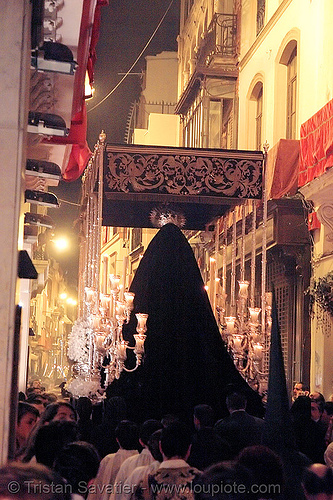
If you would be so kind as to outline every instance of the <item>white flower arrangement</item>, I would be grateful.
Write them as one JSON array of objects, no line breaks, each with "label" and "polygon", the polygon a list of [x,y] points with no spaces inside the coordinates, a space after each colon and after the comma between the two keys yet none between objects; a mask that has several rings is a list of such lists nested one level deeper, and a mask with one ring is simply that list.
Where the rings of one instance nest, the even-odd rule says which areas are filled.
[{"label": "white flower arrangement", "polygon": [[100,385],[98,381],[87,381],[82,378],[75,378],[65,387],[75,398],[84,397],[91,397],[97,394],[100,388]]},{"label": "white flower arrangement", "polygon": [[72,360],[76,362],[84,363],[88,363],[88,338],[90,331],[90,326],[87,320],[82,318],[78,318],[74,323],[73,327],[68,339],[68,357]]}]

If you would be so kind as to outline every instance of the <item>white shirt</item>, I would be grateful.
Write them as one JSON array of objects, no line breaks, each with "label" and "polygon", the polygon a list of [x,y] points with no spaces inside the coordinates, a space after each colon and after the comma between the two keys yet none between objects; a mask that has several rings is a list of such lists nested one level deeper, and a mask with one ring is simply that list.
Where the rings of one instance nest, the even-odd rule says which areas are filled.
[{"label": "white shirt", "polygon": [[131,450],[119,449],[116,453],[110,454],[104,457],[100,463],[99,469],[96,477],[92,485],[90,486],[87,500],[107,500],[113,490],[113,486],[118,472],[123,462],[134,455],[138,455],[138,450]]},{"label": "white shirt", "polygon": [[151,463],[151,464],[143,466],[136,467],[128,477],[125,481],[123,487],[120,492],[116,492],[115,495],[114,500],[130,500],[135,497],[135,493],[137,488],[144,479],[148,477],[148,475],[155,473],[160,466],[160,462],[156,460]]},{"label": "white shirt", "polygon": [[110,500],[120,500],[124,498],[123,493],[125,492],[123,486],[131,474],[137,467],[142,466],[150,465],[154,460],[154,459],[150,452],[146,447],[141,452],[141,453],[135,456],[131,456],[124,461],[121,466],[114,482],[115,488],[114,492],[110,496]]}]

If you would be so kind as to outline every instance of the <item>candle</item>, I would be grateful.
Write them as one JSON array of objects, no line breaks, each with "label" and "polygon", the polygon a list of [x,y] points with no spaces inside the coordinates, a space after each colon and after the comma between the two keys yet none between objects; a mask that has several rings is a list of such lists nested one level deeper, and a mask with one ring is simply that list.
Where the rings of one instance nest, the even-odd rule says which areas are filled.
[{"label": "candle", "polygon": [[134,302],[135,294],[131,292],[125,292],[124,295],[124,297],[127,309],[131,311],[133,310],[134,306]]},{"label": "candle", "polygon": [[236,353],[241,354],[243,350],[243,335],[235,334],[237,335],[233,335],[233,340],[234,348],[236,352]]},{"label": "candle", "polygon": [[120,280],[120,276],[112,274],[109,275],[110,281],[110,282],[111,291],[115,291],[120,289],[118,287]]},{"label": "candle", "polygon": [[145,333],[147,330],[146,323],[148,316],[148,314],[142,313],[137,313],[136,316],[138,324],[137,325],[136,331],[140,334],[145,334]]},{"label": "candle", "polygon": [[110,295],[106,294],[101,294],[101,305],[105,310],[109,310],[111,299]]},{"label": "candle", "polygon": [[227,328],[227,333],[229,334],[233,334],[235,329],[235,324],[236,318],[232,316],[228,317],[225,317],[226,324]]},{"label": "candle", "polygon": [[238,281],[239,287],[239,296],[245,300],[247,299],[248,295],[248,290],[249,282],[247,281]]},{"label": "candle", "polygon": [[141,355],[144,353],[144,344],[146,337],[146,335],[140,334],[135,334],[133,335],[136,343],[135,348],[135,353]]},{"label": "candle", "polygon": [[259,321],[258,320],[259,315],[261,311],[261,308],[248,307],[250,308],[248,308],[250,315],[250,323],[254,325],[258,325]]},{"label": "candle", "polygon": [[254,356],[253,354],[253,359],[255,362],[259,362],[262,360],[263,354],[263,345],[259,343],[255,343],[254,345],[253,343],[253,350]]},{"label": "candle", "polygon": [[128,342],[123,340],[121,341],[119,341],[117,345],[117,350],[120,361],[124,362],[125,361],[127,357],[127,353],[126,353]]},{"label": "candle", "polygon": [[93,327],[94,329],[98,329],[100,326],[101,317],[98,315],[94,315],[93,318]]},{"label": "candle", "polygon": [[95,292],[93,289],[94,288],[86,287],[85,290],[86,295],[86,299],[87,303],[91,303],[93,301],[93,297]]},{"label": "candle", "polygon": [[101,333],[99,333],[95,335],[95,344],[96,348],[100,350],[104,347],[103,345],[105,338],[103,334]]}]

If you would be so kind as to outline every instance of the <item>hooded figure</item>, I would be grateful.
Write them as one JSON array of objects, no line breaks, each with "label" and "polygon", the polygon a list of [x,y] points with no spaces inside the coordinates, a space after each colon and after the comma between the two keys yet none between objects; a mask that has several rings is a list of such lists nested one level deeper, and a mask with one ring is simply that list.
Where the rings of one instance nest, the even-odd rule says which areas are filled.
[{"label": "hooded figure", "polygon": [[[133,345],[133,336],[136,326],[135,312],[148,313],[147,334],[143,364],[136,372],[128,374],[122,373],[119,381],[126,387],[131,386],[133,402],[142,419],[149,418],[159,418],[167,413],[174,413],[186,418],[192,415],[193,409],[197,404],[208,404],[214,408],[216,416],[220,417],[226,414],[225,399],[227,387],[232,384],[247,394],[248,412],[262,416],[261,397],[252,390],[237,371],[221,337],[192,248],[180,229],[172,223],[168,223],[160,229],[147,248],[134,277],[130,290],[135,293],[134,308],[129,324],[123,327],[124,338]],[[136,386],[136,395],[132,393]]]}]

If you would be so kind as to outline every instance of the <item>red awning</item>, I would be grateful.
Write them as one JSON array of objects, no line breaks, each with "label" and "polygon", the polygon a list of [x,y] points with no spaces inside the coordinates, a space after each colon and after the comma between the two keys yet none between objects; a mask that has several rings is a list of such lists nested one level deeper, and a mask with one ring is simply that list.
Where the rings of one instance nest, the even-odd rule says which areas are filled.
[{"label": "red awning", "polygon": [[306,122],[301,125],[300,134],[300,157],[298,183],[299,188],[325,172],[329,168],[333,166],[333,100],[331,100]]}]

